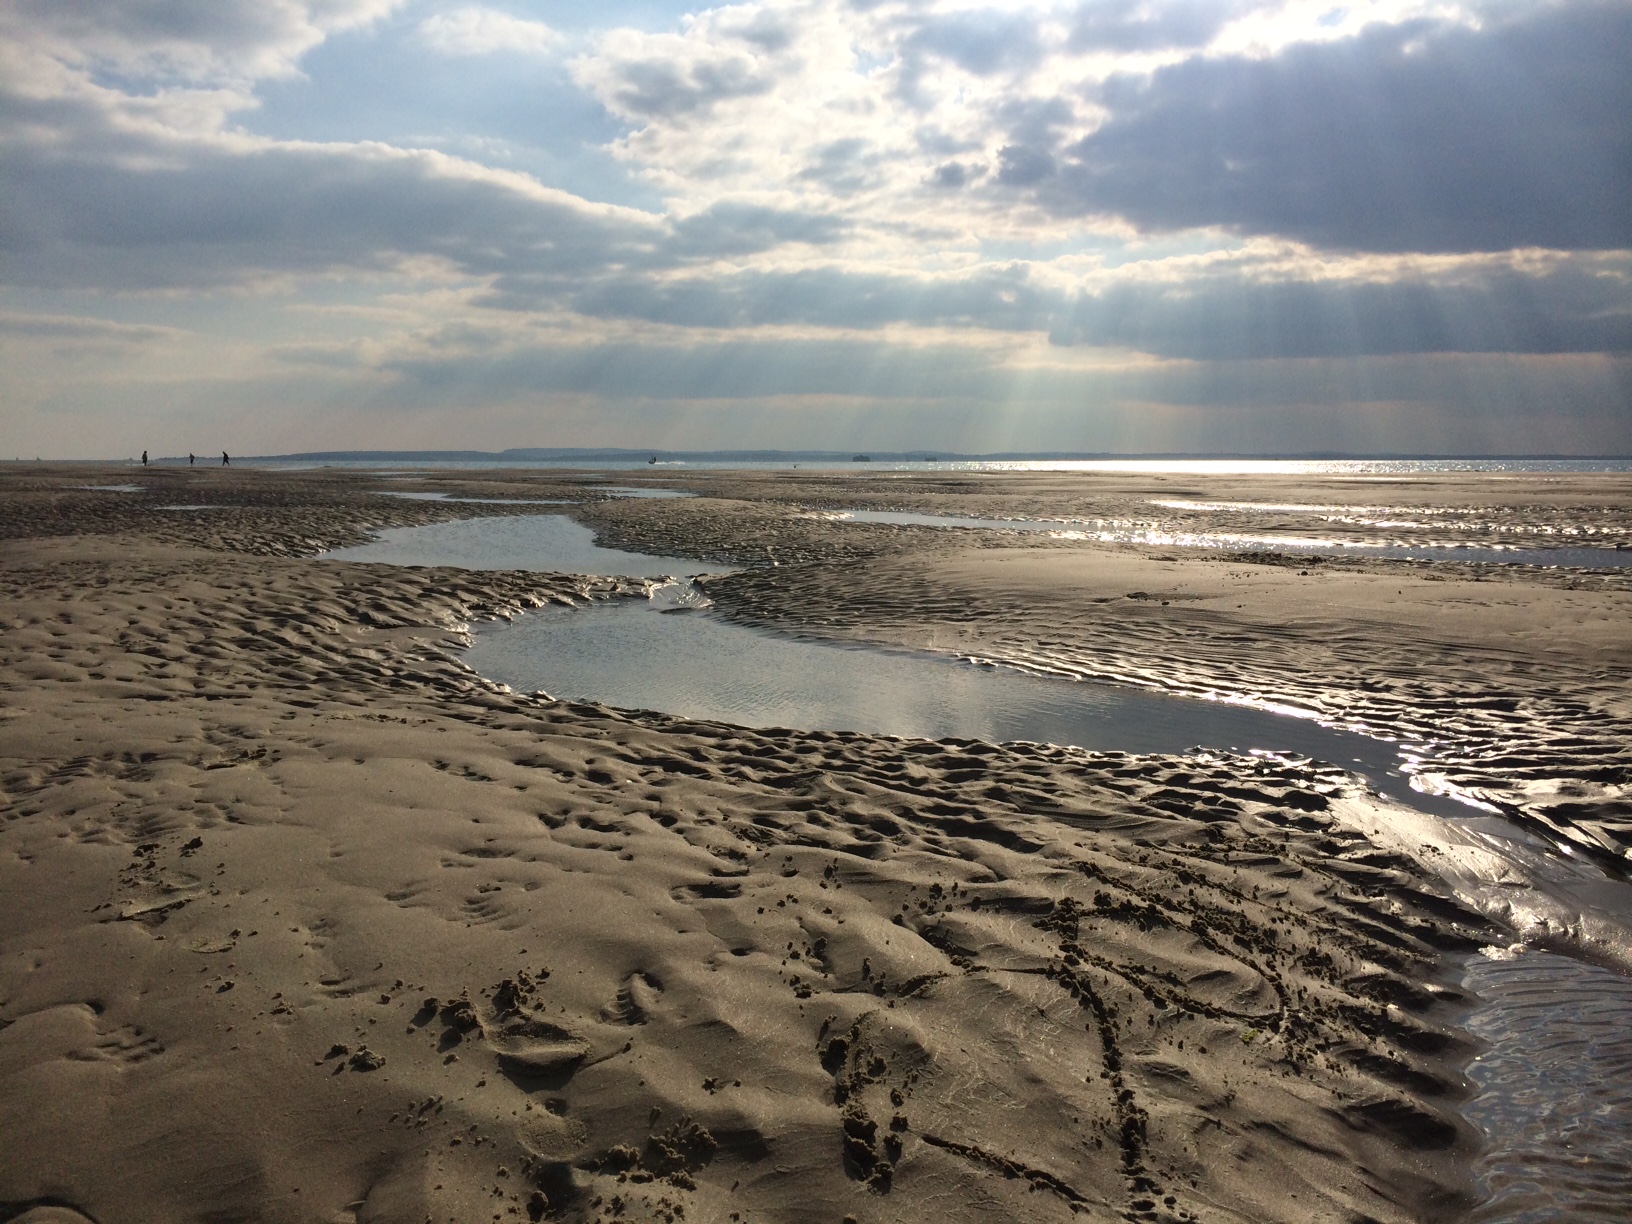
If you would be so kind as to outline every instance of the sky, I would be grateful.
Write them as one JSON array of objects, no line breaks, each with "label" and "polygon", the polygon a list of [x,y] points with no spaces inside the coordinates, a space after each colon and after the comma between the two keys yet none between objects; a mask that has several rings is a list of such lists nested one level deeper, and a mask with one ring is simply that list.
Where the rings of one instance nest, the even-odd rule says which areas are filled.
[{"label": "sky", "polygon": [[1078,0],[1062,3],[883,0],[767,0],[708,9],[673,0],[0,0],[0,456],[77,458],[334,450],[600,446],[1049,452],[1629,454],[1632,437],[1632,0]]}]

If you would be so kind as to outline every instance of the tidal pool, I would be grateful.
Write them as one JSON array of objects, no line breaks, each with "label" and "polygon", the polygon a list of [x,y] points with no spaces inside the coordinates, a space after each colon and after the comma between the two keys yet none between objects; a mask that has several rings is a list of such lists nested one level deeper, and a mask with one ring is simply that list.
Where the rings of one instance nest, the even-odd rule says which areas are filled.
[{"label": "tidal pool", "polygon": [[596,544],[592,530],[559,513],[466,519],[423,526],[381,529],[370,543],[326,552],[322,559],[427,566],[449,566],[476,570],[513,569],[573,574],[648,577],[730,572],[724,566],[604,548]]},{"label": "tidal pool", "polygon": [[910,738],[1048,742],[1091,749],[1178,754],[1206,748],[1306,756],[1341,765],[1382,789],[1427,810],[1466,816],[1470,809],[1452,798],[1412,792],[1394,744],[1256,708],[1177,696],[1151,690],[1040,676],[1002,667],[978,666],[954,656],[802,639],[735,625],[690,605],[684,583],[652,600],[622,600],[568,609],[555,608],[476,628],[465,660],[473,669],[514,689],[751,727],[856,731]]}]

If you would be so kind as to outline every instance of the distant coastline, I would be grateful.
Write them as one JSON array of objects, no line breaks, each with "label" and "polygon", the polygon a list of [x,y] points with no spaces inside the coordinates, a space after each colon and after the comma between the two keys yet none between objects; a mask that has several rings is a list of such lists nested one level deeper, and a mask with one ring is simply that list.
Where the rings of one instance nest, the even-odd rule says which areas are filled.
[{"label": "distant coastline", "polygon": [[[1632,454],[1441,454],[1319,451],[1273,454],[1246,452],[1128,452],[1018,451],[975,453],[924,450],[859,452],[851,450],[673,450],[622,448],[511,448],[499,451],[457,450],[346,450],[234,456],[235,466],[310,467],[514,468],[523,466],[657,470],[667,467],[718,468],[791,468],[806,465],[882,469],[930,466],[953,469],[979,465],[1034,465],[1067,464],[1137,465],[1151,471],[1161,464],[1204,465],[1230,464],[1277,465],[1412,465],[1402,470],[1578,471],[1625,470],[1632,466]],[[0,465],[65,464],[139,464],[137,458],[63,459],[16,457]],[[188,466],[187,455],[151,458],[151,466]]]},{"label": "distant coastline", "polygon": [[[787,461],[856,462],[853,450],[791,450],[759,449],[674,451],[633,448],[511,448],[501,451],[334,451],[246,457],[245,462],[415,462],[546,461],[606,459],[621,462],[633,460],[684,461],[730,460],[736,462],[778,462]],[[1632,461],[1632,454],[1614,455],[1568,454],[1448,454],[1318,451],[1274,454],[1249,452],[1129,452],[1017,451],[970,453],[925,449],[921,450],[867,452],[871,462],[1127,461],[1203,460],[1368,461]]]}]

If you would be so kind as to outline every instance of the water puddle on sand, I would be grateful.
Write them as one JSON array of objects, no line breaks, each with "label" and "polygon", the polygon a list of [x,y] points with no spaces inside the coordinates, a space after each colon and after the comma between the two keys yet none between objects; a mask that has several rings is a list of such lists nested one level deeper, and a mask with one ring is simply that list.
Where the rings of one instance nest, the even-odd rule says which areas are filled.
[{"label": "water puddle on sand", "polygon": [[[1299,718],[1147,690],[1033,675],[1004,667],[978,666],[953,656],[799,639],[735,625],[688,606],[688,588],[678,583],[651,601],[626,600],[524,615],[513,622],[478,626],[465,659],[475,670],[514,689],[751,727],[864,732],[910,738],[1048,742],[1097,750],[1181,754],[1200,747],[1306,756],[1340,764],[1382,790],[1403,796],[1411,792],[1395,745]],[[1411,794],[1411,802],[1448,815],[1469,812],[1451,797]]]},{"label": "water puddle on sand", "polygon": [[[464,660],[479,673],[517,689],[750,727],[852,730],[907,737],[1037,741],[1133,752],[1185,753],[1201,747],[1305,756],[1341,765],[1396,800],[1393,838],[1415,852],[1437,840],[1431,859],[1457,862],[1446,882],[1474,905],[1568,944],[1572,939],[1625,954],[1632,892],[1583,864],[1571,864],[1498,817],[1478,813],[1453,799],[1410,791],[1396,745],[1265,710],[971,664],[948,656],[801,640],[736,626],[708,614],[705,599],[687,582],[658,586],[653,599],[548,609],[476,628]],[[1471,1218],[1486,1224],[1566,1219],[1608,1222],[1632,1217],[1632,978],[1549,951],[1494,952],[1468,961],[1465,984],[1481,998],[1466,1024],[1490,1046],[1468,1071],[1477,1093],[1465,1109],[1490,1142],[1474,1171],[1486,1200]],[[372,544],[326,554],[330,559],[648,577],[725,571],[725,567],[599,548],[590,530],[560,515],[470,520],[386,531]],[[1520,897],[1537,909],[1527,920],[1516,912]]]},{"label": "water puddle on sand", "polygon": [[666,499],[691,498],[698,495],[694,492],[652,487],[622,486],[601,485],[603,486],[589,486],[596,491],[623,498]]},{"label": "water puddle on sand", "polygon": [[992,519],[908,512],[855,509],[816,513],[829,521],[972,529],[1005,530],[1108,543],[1369,558],[1586,568],[1619,568],[1632,566],[1632,549],[1492,547],[1445,544],[1388,544],[1292,536],[1176,531],[1150,524],[1080,520]]},{"label": "water puddle on sand", "polygon": [[475,570],[512,569],[587,575],[621,575],[648,578],[728,572],[728,567],[604,548],[594,543],[594,532],[564,515],[551,514],[459,520],[417,527],[382,529],[371,543],[323,553],[321,559],[423,566],[450,566]]},{"label": "water puddle on sand", "polygon": [[570,503],[563,499],[515,499],[466,497],[444,492],[418,492],[387,490],[373,490],[378,495],[408,500],[447,502],[466,504],[528,505],[561,505]]}]

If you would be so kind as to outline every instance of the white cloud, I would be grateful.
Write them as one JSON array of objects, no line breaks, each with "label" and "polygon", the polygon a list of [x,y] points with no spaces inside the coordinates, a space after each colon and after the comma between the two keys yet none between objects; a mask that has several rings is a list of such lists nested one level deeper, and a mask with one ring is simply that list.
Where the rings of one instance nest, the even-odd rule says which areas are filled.
[{"label": "white cloud", "polygon": [[418,26],[419,35],[432,48],[446,55],[473,56],[504,52],[538,55],[550,53],[560,41],[559,34],[544,23],[522,19],[495,9],[467,6],[426,18]]}]

